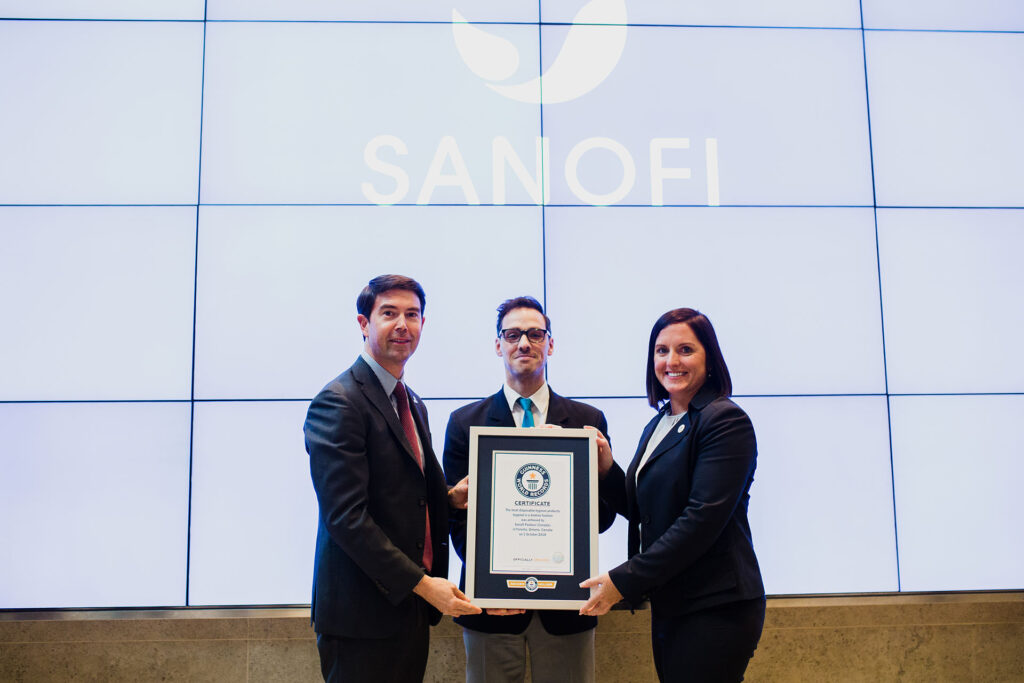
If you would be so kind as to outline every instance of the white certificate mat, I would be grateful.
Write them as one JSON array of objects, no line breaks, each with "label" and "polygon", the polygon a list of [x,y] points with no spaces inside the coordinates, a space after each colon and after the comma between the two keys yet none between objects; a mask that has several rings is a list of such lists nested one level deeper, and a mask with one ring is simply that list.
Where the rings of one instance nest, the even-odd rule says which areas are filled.
[{"label": "white certificate mat", "polygon": [[[573,575],[573,553],[572,452],[492,451],[491,541],[490,573],[532,574],[537,573]],[[499,543],[495,537],[495,529],[501,529],[505,535]]]}]

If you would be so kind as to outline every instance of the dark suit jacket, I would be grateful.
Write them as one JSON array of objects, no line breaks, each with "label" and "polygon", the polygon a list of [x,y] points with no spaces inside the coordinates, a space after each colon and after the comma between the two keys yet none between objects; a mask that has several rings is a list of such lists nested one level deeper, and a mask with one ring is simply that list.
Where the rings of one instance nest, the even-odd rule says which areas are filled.
[{"label": "dark suit jacket", "polygon": [[[469,430],[471,426],[516,426],[503,391],[499,390],[496,394],[463,407],[452,413],[447,427],[443,458],[445,477],[452,486],[469,473]],[[569,428],[578,428],[588,425],[597,427],[603,434],[607,434],[607,424],[603,413],[592,406],[562,397],[551,391],[546,423]],[[465,628],[488,633],[521,633],[529,626],[532,610],[523,615],[493,616],[484,614],[459,617],[454,620]],[[597,618],[581,616],[577,612],[560,610],[539,610],[541,621],[548,632],[557,635],[577,633],[593,628],[597,622]],[[464,562],[459,587],[465,588],[466,511],[451,511],[451,536],[457,553]],[[599,501],[599,528],[601,532],[613,524],[616,514],[613,508],[603,501]]]},{"label": "dark suit jacket", "polygon": [[655,449],[636,482],[635,473],[652,433],[667,408],[647,423],[632,462],[625,473],[616,465],[601,484],[602,492],[629,520],[628,561],[610,571],[611,580],[628,601],[634,605],[649,598],[655,615],[673,616],[720,604],[764,596],[764,591],[747,517],[749,494],[756,464],[756,443],[752,424],[743,410],[727,398],[715,398],[711,392],[701,391],[693,400],[679,426],[672,430]]},{"label": "dark suit jacket", "polygon": [[[410,389],[410,405],[423,447],[424,471],[420,470],[395,410],[369,365],[361,358],[313,398],[303,430],[319,507],[319,518],[313,579],[312,618],[317,632],[346,637],[379,638],[391,636],[416,616],[418,597],[411,591],[426,572],[421,565],[425,532],[424,505],[429,509],[433,551],[432,575],[446,577],[448,561],[448,515],[447,492],[442,471],[433,452],[425,407]],[[440,614],[430,606],[431,624],[440,620]]]}]

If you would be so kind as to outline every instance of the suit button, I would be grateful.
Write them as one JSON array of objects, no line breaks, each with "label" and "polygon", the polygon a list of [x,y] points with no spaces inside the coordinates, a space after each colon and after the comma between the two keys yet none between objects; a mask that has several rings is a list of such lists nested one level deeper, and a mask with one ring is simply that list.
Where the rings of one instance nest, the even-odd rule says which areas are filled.
[{"label": "suit button", "polygon": [[645,525],[650,524],[651,522],[650,516],[645,516],[641,519],[641,523]]},{"label": "suit button", "polygon": [[420,499],[419,497],[418,503],[420,507],[425,507],[426,503],[426,502],[425,498],[421,497]]},{"label": "suit button", "polygon": [[419,549],[422,550],[424,546],[424,544],[422,541],[418,541],[416,545],[418,550]]}]

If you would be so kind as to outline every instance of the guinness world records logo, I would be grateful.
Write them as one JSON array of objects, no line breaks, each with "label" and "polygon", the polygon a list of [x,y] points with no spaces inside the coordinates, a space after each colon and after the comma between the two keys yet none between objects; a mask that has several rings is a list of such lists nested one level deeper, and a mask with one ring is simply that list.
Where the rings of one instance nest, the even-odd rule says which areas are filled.
[{"label": "guinness world records logo", "polygon": [[529,463],[524,465],[516,472],[515,479],[515,485],[518,492],[524,497],[534,499],[542,497],[550,488],[550,477],[548,472],[542,465],[535,463]]}]

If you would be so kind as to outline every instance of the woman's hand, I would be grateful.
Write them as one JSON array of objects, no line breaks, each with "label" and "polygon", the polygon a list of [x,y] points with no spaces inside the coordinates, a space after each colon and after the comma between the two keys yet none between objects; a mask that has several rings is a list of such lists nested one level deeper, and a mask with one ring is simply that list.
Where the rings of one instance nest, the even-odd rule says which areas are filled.
[{"label": "woman's hand", "polygon": [[591,597],[579,611],[580,615],[593,616],[600,616],[605,614],[617,603],[623,599],[622,595],[612,582],[608,574],[604,573],[596,577],[590,578],[580,583],[580,588],[591,588]]},{"label": "woman's hand", "polygon": [[604,435],[595,427],[587,425],[583,428],[592,430],[597,433],[598,458],[598,475],[602,480],[610,470],[614,462],[610,444]]}]

